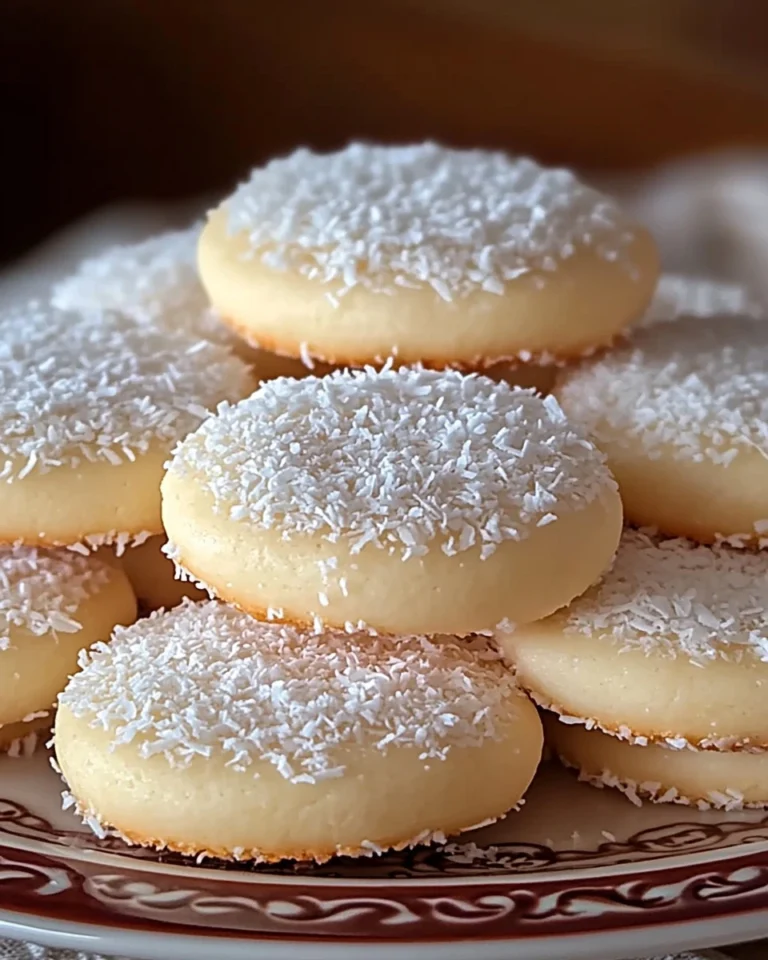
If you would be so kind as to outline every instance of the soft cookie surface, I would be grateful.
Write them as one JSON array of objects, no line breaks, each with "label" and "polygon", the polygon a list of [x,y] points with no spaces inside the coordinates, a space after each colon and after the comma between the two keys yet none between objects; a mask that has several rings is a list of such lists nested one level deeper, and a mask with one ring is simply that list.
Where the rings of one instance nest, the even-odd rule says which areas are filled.
[{"label": "soft cookie surface", "polygon": [[620,487],[627,520],[635,525],[656,527],[665,533],[711,543],[719,539],[762,545],[768,544],[768,320],[733,316],[680,318],[673,323],[654,324],[636,333],[627,345],[563,374],[555,392],[570,420],[584,427],[604,452]]},{"label": "soft cookie surface", "polygon": [[651,298],[658,273],[656,249],[647,231],[631,222],[611,199],[580,183],[569,171],[542,168],[531,160],[480,151],[458,151],[429,143],[398,148],[353,144],[338,153],[317,155],[303,149],[260,168],[213,213],[200,238],[199,271],[215,309],[236,331],[266,348],[298,356],[305,353],[333,363],[362,365],[394,356],[404,363],[479,368],[499,360],[574,357],[606,344],[643,313]]},{"label": "soft cookie surface", "polygon": [[621,791],[632,802],[639,806],[644,799],[657,803],[673,803],[696,806],[700,809],[740,810],[746,807],[768,807],[768,753],[701,751],[685,749],[677,750],[659,744],[641,745],[628,743],[597,730],[586,730],[582,727],[567,725],[549,714],[545,719],[546,742],[567,766],[577,768],[581,779],[600,787],[612,787]]},{"label": "soft cookie surface", "polygon": [[263,618],[357,629],[361,622],[380,633],[472,633],[493,629],[499,622],[535,620],[568,602],[595,581],[610,562],[621,533],[621,506],[613,481],[594,447],[567,424],[556,402],[475,375],[419,370],[368,370],[300,381],[278,380],[265,385],[246,402],[221,410],[177,448],[163,484],[163,518],[176,562],[220,596]]},{"label": "soft cookie surface", "polygon": [[32,303],[0,313],[0,542],[63,545],[124,540],[161,532],[159,486],[168,454],[175,443],[196,427],[219,401],[239,399],[256,386],[247,367],[229,351],[181,331],[150,327],[114,313],[68,314]]},{"label": "soft cookie surface", "polygon": [[65,311],[116,311],[153,326],[164,325],[229,348],[249,364],[259,381],[277,376],[304,376],[308,368],[299,360],[289,357],[280,357],[251,346],[220,321],[210,306],[206,292],[199,279],[196,262],[201,223],[187,229],[162,233],[139,243],[112,247],[97,256],[83,261],[75,272],[54,287],[51,298],[52,306]]},{"label": "soft cookie surface", "polygon": [[768,747],[768,712],[765,708],[765,691],[768,684],[768,554],[696,545],[686,540],[656,540],[641,532],[625,530],[614,566],[601,583],[561,611],[541,622],[518,627],[513,634],[500,637],[505,651],[516,666],[519,682],[542,704],[574,722],[596,727],[639,743],[658,741],[680,748],[689,745],[719,749],[763,749]]},{"label": "soft cookie surface", "polygon": [[125,574],[113,565],[94,556],[84,556],[65,550],[45,550],[29,547],[0,548],[0,749],[14,749],[11,742],[35,730],[50,715],[58,695],[77,666],[78,651],[98,641],[107,639],[115,625],[132,623],[136,615],[135,597]]},{"label": "soft cookie surface", "polygon": [[95,827],[110,825],[135,842],[238,859],[326,859],[336,853],[368,854],[453,833],[501,816],[517,804],[534,775],[543,739],[537,714],[487,641],[413,637],[388,639],[338,633],[315,636],[287,627],[260,623],[224,604],[209,601],[150,616],[93,651],[62,695],[56,727],[57,758],[77,804]]}]

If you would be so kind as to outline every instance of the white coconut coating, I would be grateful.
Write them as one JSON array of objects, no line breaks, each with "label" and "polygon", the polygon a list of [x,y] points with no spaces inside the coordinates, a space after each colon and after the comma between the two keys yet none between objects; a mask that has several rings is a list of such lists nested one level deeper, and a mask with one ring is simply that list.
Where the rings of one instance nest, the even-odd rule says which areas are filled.
[{"label": "white coconut coating", "polygon": [[0,481],[4,481],[0,520],[0,536],[8,542],[23,541],[48,544],[99,543],[107,536],[127,539],[159,532],[159,486],[163,461],[174,444],[197,426],[220,401],[240,399],[252,390],[255,383],[247,367],[227,350],[181,330],[148,326],[116,313],[65,313],[33,302],[0,313]]},{"label": "white coconut coating", "polygon": [[211,216],[201,236],[198,260],[201,278],[218,313],[237,333],[279,353],[359,366],[396,357],[406,363],[479,370],[500,361],[545,362],[581,355],[609,342],[648,307],[658,271],[656,249],[648,232],[627,218],[614,201],[579,182],[569,171],[542,168],[530,159],[477,150],[457,150],[429,143],[398,148],[353,143],[341,151],[323,155],[302,149],[259,168]]},{"label": "white coconut coating", "polygon": [[702,546],[681,539],[663,540],[629,529],[624,532],[615,563],[600,583],[565,609],[539,623],[526,625],[501,638],[502,645],[517,669],[519,680],[537,701],[578,724],[599,727],[622,738],[641,743],[660,741],[676,749],[694,745],[706,748],[755,750],[768,746],[768,722],[764,708],[765,686],[768,682],[768,554],[715,546]]},{"label": "white coconut coating", "polygon": [[[412,369],[337,373],[324,378],[272,381],[239,405],[224,407],[177,448],[164,483],[164,517],[175,560],[222,595],[252,610],[286,607],[286,618],[310,623],[315,616],[339,626],[364,620],[376,628],[377,604],[370,608],[371,589],[397,589],[388,578],[432,577],[430,563],[464,572],[465,590],[476,590],[478,607],[499,612],[497,620],[469,625],[461,615],[451,633],[490,629],[514,611],[527,616],[527,599],[516,605],[513,582],[503,592],[510,602],[485,595],[497,568],[512,576],[506,549],[530,543],[535,553],[544,533],[572,547],[567,530],[575,518],[593,509],[599,556],[582,559],[579,588],[572,584],[575,569],[539,601],[553,609],[592,583],[609,561],[617,539],[620,510],[613,481],[596,449],[566,422],[556,402],[473,375]],[[293,552],[293,580],[280,595],[271,595],[269,566],[282,551]],[[215,547],[210,534],[200,541],[206,510],[223,554],[244,562],[240,574],[219,566],[222,557],[196,554],[199,545]],[[449,603],[441,573],[422,603]],[[369,563],[378,565],[366,593],[359,595],[358,581]],[[393,608],[408,592],[379,598]],[[251,572],[245,551],[248,545],[260,568]]]},{"label": "white coconut coating", "polygon": [[10,632],[12,628],[21,628],[38,637],[51,632],[60,633],[75,633],[82,628],[74,616],[82,602],[97,593],[111,579],[110,567],[102,561],[65,550],[42,550],[32,547],[17,546],[0,548],[0,651],[7,650],[10,645]]},{"label": "white coconut coating", "polygon": [[530,159],[476,150],[453,150],[431,143],[396,148],[355,143],[334,154],[318,154],[302,149],[254,170],[249,179],[228,198],[226,207],[230,232],[246,234],[252,254],[276,269],[294,269],[311,279],[320,278],[334,297],[341,297],[359,283],[381,293],[410,285],[429,285],[446,301],[480,290],[502,295],[506,283],[530,272],[553,273],[582,246],[592,247],[605,261],[620,262],[633,236],[627,219],[614,201],[579,182],[569,170],[543,168]]},{"label": "white coconut coating", "polygon": [[226,328],[213,321],[205,292],[199,280],[196,265],[196,249],[202,225],[197,223],[188,229],[161,233],[138,243],[113,246],[82,262],[73,274],[56,284],[51,293],[51,303],[56,309],[73,312],[114,311],[155,323],[170,320],[186,326],[188,330],[208,339],[231,342],[231,336]]},{"label": "white coconut coating", "polygon": [[637,332],[625,346],[563,374],[555,392],[570,420],[585,428],[606,454],[621,489],[628,520],[639,526],[656,526],[665,533],[689,536],[707,543],[720,538],[760,542],[768,526],[768,320],[726,316],[681,318],[673,323],[656,324]]},{"label": "white coconut coating", "polygon": [[[494,648],[485,639],[463,642],[451,637],[374,638],[331,631],[320,637],[285,626],[261,623],[221,603],[210,601],[152,615],[81,657],[81,669],[61,696],[55,739],[58,759],[79,808],[98,825],[110,825],[135,842],[236,858],[327,857],[337,852],[364,854],[435,837],[500,815],[515,806],[532,776],[541,750],[541,724]],[[490,782],[482,799],[460,782],[470,768],[489,772]],[[107,789],[118,781],[126,790]]]},{"label": "white coconut coating", "polygon": [[23,754],[34,746],[36,730],[49,724],[56,698],[77,666],[78,652],[96,641],[106,640],[116,624],[131,624],[136,618],[136,599],[125,574],[113,564],[93,555],[85,556],[65,550],[44,550],[32,547],[0,547],[0,751]]},{"label": "white coconut coating", "polygon": [[133,461],[157,442],[170,445],[199,425],[211,406],[223,399],[236,399],[251,388],[248,369],[224,349],[180,331],[142,326],[116,313],[91,314],[65,313],[33,303],[0,313],[0,454],[4,459],[0,479],[19,480],[34,471],[44,472],[65,466],[76,466],[86,460],[113,463]]},{"label": "white coconut coating", "polygon": [[230,506],[232,518],[279,530],[283,536],[318,533],[331,540],[350,539],[355,553],[369,542],[406,558],[428,552],[431,542],[441,538],[443,551],[453,555],[480,544],[484,556],[489,556],[503,540],[523,540],[534,529],[555,521],[559,514],[585,506],[613,486],[600,454],[566,422],[556,402],[529,391],[511,389],[483,377],[422,370],[340,372],[324,378],[274,381],[240,404],[222,409],[174,452],[171,471],[205,473],[205,483],[218,502]]},{"label": "white coconut coating", "polygon": [[233,768],[246,772],[256,760],[267,760],[286,779],[296,784],[343,776],[342,749],[353,746],[382,750],[416,746],[423,761],[445,758],[451,748],[470,748],[497,737],[497,722],[520,696],[514,678],[488,640],[460,641],[454,638],[404,637],[396,640],[328,631],[320,637],[285,625],[262,623],[225,604],[208,601],[198,604],[187,602],[167,613],[151,615],[134,626],[116,631],[111,642],[82,653],[80,673],[73,677],[59,701],[75,715],[112,732],[114,745],[136,741],[145,757],[161,751],[172,765],[185,766],[196,756],[222,750]]}]

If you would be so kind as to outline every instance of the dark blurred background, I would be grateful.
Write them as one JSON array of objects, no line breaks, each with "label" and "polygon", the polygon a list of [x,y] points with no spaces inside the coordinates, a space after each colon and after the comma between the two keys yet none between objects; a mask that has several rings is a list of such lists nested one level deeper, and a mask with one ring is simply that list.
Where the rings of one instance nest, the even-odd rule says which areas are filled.
[{"label": "dark blurred background", "polygon": [[671,159],[706,154],[722,148],[761,148],[768,143],[768,0],[269,0],[0,0],[0,92],[2,111],[0,262],[8,263],[65,225],[105,205],[135,200],[172,201],[191,196],[213,196],[227,189],[255,163],[302,143],[327,149],[356,137],[398,142],[433,137],[450,143],[501,147],[576,167],[598,177],[652,169]]}]

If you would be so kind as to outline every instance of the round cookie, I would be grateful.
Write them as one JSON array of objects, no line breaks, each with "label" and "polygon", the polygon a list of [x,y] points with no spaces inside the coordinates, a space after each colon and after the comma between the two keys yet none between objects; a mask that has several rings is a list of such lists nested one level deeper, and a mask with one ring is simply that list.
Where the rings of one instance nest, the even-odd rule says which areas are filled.
[{"label": "round cookie", "polygon": [[564,724],[551,715],[544,715],[544,723],[547,745],[566,765],[579,771],[579,778],[598,787],[612,787],[621,791],[630,801],[639,806],[643,800],[697,806],[700,810],[717,809],[732,811],[748,808],[768,806],[768,753],[677,750],[655,744],[643,746],[626,742],[597,730]]},{"label": "round cookie", "polygon": [[201,223],[187,229],[163,233],[136,244],[114,246],[81,263],[75,273],[56,284],[52,290],[51,303],[56,309],[73,312],[114,311],[155,326],[166,325],[231,349],[252,367],[255,376],[260,381],[279,376],[303,377],[309,371],[303,362],[292,357],[281,357],[251,346],[220,321],[210,306],[207,295],[198,277],[196,262]]},{"label": "round cookie", "polygon": [[474,375],[413,369],[370,369],[296,381],[276,380],[262,386],[249,400],[221,410],[178,446],[162,484],[163,519],[173,560],[214,593],[260,618],[396,634],[467,634],[493,630],[499,623],[534,620],[569,602],[596,581],[611,561],[621,532],[621,503],[600,453],[566,422],[556,402]]},{"label": "round cookie", "polygon": [[768,711],[765,706],[765,691],[768,686],[768,554],[697,545],[685,540],[657,541],[640,531],[625,530],[614,565],[602,582],[563,610],[540,622],[517,627],[513,633],[498,636],[505,653],[515,666],[519,682],[537,702],[574,723],[595,727],[637,743],[662,742],[673,747],[756,750],[768,749]]},{"label": "round cookie", "polygon": [[729,316],[685,318],[639,330],[628,344],[562,374],[554,391],[569,419],[585,429],[604,453],[619,484],[628,523],[657,528],[664,533],[707,543],[725,539],[736,545],[768,545],[768,320]]},{"label": "round cookie", "polygon": [[72,314],[31,303],[0,313],[0,542],[58,545],[118,543],[121,547],[128,542],[162,532],[159,487],[168,455],[175,443],[196,427],[219,402],[243,398],[253,390],[256,384],[246,365],[224,348],[201,340],[184,331],[150,327],[115,313]]},{"label": "round cookie", "polygon": [[51,293],[51,306],[66,312],[99,312],[108,311],[126,314],[145,321],[183,327],[204,339],[211,339],[230,346],[235,340],[226,327],[215,322],[204,290],[198,278],[196,264],[196,249],[202,225],[196,224],[185,230],[164,232],[137,243],[108,247],[97,255],[81,262],[75,272],[55,285]]},{"label": "round cookie", "polygon": [[333,632],[318,637],[284,626],[261,623],[224,604],[209,601],[150,616],[92,651],[61,697],[55,733],[57,759],[79,811],[95,826],[113,827],[132,842],[198,855],[273,861],[285,858],[323,861],[336,854],[366,855],[437,839],[501,817],[518,804],[533,777],[541,755],[542,735],[538,715],[487,641],[415,637],[388,639]]},{"label": "round cookie", "polygon": [[531,160],[481,151],[461,151],[427,143],[415,146],[389,147],[354,144],[337,153],[319,155],[303,149],[258,169],[210,217],[199,242],[200,277],[218,314],[239,334],[265,348],[297,356],[307,354],[335,364],[364,365],[395,356],[400,362],[479,369],[500,360],[569,359],[607,344],[643,313],[651,298],[658,275],[657,250],[648,232],[628,219],[611,199],[582,184],[567,170],[541,168]]},{"label": "round cookie", "polygon": [[85,557],[67,550],[42,550],[31,547],[0,548],[0,749],[17,755],[28,752],[34,745],[38,730],[50,727],[52,709],[59,694],[76,668],[79,651],[98,641],[107,640],[114,626],[132,624],[136,616],[136,600],[127,578],[121,570],[95,556]]},{"label": "round cookie", "polygon": [[175,607],[186,597],[196,600],[202,599],[207,596],[204,591],[189,582],[182,581],[176,577],[174,563],[161,551],[167,539],[163,535],[150,538],[143,543],[125,550],[122,554],[120,560],[133,588],[142,611],[147,612],[163,608],[169,609]]}]

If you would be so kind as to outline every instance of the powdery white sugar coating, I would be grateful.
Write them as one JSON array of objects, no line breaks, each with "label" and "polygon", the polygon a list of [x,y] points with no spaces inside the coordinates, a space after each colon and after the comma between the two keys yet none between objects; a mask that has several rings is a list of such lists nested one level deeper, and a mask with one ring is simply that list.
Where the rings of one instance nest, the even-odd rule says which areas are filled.
[{"label": "powdery white sugar coating", "polygon": [[475,375],[416,369],[339,371],[327,377],[271,381],[237,406],[223,408],[177,448],[170,470],[195,475],[212,494],[217,509],[228,511],[231,519],[281,531],[284,537],[316,533],[332,541],[347,538],[354,553],[371,543],[407,557],[424,555],[435,538],[449,556],[478,545],[487,557],[501,541],[525,539],[532,528],[555,521],[563,512],[580,509],[615,486],[600,453],[567,423],[556,401]]},{"label": "powdery white sugar coating", "polygon": [[581,248],[591,248],[603,259],[621,264],[623,253],[635,238],[631,227],[614,201],[580,183],[568,170],[542,168],[527,158],[512,158],[500,153],[447,149],[432,143],[401,147],[384,147],[356,143],[337,153],[321,155],[303,149],[260,168],[226,202],[230,232],[248,236],[251,254],[273,269],[296,270],[327,285],[336,298],[360,283],[378,292],[390,292],[393,288],[430,286],[446,301],[480,290],[503,295],[506,283],[531,272],[547,275]]},{"label": "powdery white sugar coating", "polygon": [[253,760],[267,760],[290,782],[311,782],[344,774],[339,758],[344,748],[418,747],[424,760],[443,758],[452,747],[472,747],[503,736],[496,724],[509,718],[510,706],[519,695],[514,679],[487,641],[466,642],[448,638],[405,637],[392,640],[329,631],[319,637],[284,626],[261,623],[227,605],[212,601],[196,604],[186,602],[168,613],[154,614],[129,629],[117,628],[110,644],[99,644],[81,654],[82,673],[74,675],[60,700],[77,718],[92,717],[91,724],[112,731],[114,746],[139,740],[143,757],[163,752],[171,764],[186,766],[192,758],[223,750],[235,770],[247,771]]},{"label": "powdery white sugar coating", "polygon": [[708,318],[688,318],[638,331],[629,344],[586,364],[567,377],[558,392],[570,416],[590,431],[596,442],[619,442],[628,448],[641,444],[651,459],[670,453],[680,460],[709,461],[727,466],[738,454],[739,449],[752,448],[768,458],[768,320],[723,316]]},{"label": "powdery white sugar coating", "polygon": [[643,326],[663,321],[677,320],[683,317],[711,317],[719,315],[737,315],[759,318],[766,317],[766,308],[745,287],[735,284],[718,282],[698,277],[669,274],[661,277],[651,304],[639,325]]},{"label": "powdery white sugar coating", "polygon": [[737,660],[749,652],[763,661],[768,661],[768,555],[720,547],[700,546],[684,539],[656,540],[642,531],[625,530],[613,567],[598,586],[570,605],[565,630],[569,633],[590,635],[595,630],[608,631],[628,649],[638,648],[674,657],[681,656],[697,661],[717,659]]},{"label": "powdery white sugar coating", "polygon": [[83,261],[75,273],[60,282],[52,289],[51,302],[55,308],[67,311],[118,311],[139,321],[156,324],[163,322],[174,324],[203,339],[224,344],[232,343],[232,335],[213,315],[197,272],[196,256],[201,224],[196,224],[186,230],[162,233],[136,244],[114,246],[95,257]]},{"label": "powdery white sugar coating", "polygon": [[82,627],[73,616],[83,601],[96,594],[109,581],[109,567],[102,561],[63,549],[42,550],[32,547],[17,546],[0,548],[0,651],[8,649],[10,642],[10,630],[15,627],[24,629],[38,636],[50,633],[75,633]]},{"label": "powdery white sugar coating", "polygon": [[70,314],[32,303],[0,313],[0,480],[20,480],[32,471],[42,472],[87,461],[105,461],[115,464],[134,460],[156,442],[168,447],[196,427],[221,398],[237,399],[250,391],[249,370],[227,350],[180,331],[151,328],[114,313]]}]

